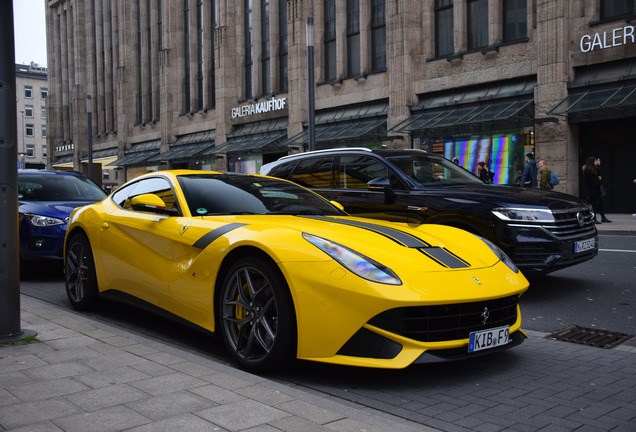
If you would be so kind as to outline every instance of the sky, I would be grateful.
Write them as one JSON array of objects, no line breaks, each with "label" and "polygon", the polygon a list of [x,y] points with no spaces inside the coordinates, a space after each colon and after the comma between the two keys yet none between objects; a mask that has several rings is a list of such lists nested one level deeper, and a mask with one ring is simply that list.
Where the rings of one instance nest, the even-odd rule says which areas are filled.
[{"label": "sky", "polygon": [[15,52],[15,63],[22,64],[29,64],[33,61],[41,66],[47,66],[46,39],[45,8],[46,0],[13,0],[14,24]]}]

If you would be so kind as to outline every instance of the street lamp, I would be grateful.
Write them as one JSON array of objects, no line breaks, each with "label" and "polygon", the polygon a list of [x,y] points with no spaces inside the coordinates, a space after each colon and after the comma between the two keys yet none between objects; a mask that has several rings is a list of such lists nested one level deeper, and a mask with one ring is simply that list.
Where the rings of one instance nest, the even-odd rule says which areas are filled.
[{"label": "street lamp", "polygon": [[315,119],[314,86],[314,54],[313,50],[314,46],[313,35],[313,17],[307,17],[306,28],[307,53],[308,59],[308,129],[309,151],[315,150]]},{"label": "street lamp", "polygon": [[22,125],[22,152],[19,152],[20,160],[20,167],[21,169],[25,169],[25,162],[24,158],[26,154],[25,143],[25,138],[24,117],[25,113],[24,109],[20,109],[19,112],[21,113]]},{"label": "street lamp", "polygon": [[93,163],[92,140],[92,130],[91,107],[91,95],[86,95],[86,105],[87,119],[88,151],[88,177],[93,181]]}]

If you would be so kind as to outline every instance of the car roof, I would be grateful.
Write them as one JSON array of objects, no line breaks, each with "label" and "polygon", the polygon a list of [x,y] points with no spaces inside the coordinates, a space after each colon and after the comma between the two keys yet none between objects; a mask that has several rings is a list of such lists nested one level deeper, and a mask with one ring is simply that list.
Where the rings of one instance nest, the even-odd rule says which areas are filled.
[{"label": "car roof", "polygon": [[30,174],[49,175],[66,175],[82,177],[86,177],[85,175],[79,172],[75,171],[52,170],[38,169],[18,169],[18,175],[22,174],[26,175]]},{"label": "car roof", "polygon": [[371,149],[363,147],[347,147],[345,148],[336,148],[298,153],[281,157],[277,160],[264,165],[261,168],[260,173],[266,175],[274,168],[284,163],[298,160],[314,156],[344,154],[376,154],[381,157],[386,157],[407,154],[425,154],[434,157],[440,157],[438,156],[419,149]]}]

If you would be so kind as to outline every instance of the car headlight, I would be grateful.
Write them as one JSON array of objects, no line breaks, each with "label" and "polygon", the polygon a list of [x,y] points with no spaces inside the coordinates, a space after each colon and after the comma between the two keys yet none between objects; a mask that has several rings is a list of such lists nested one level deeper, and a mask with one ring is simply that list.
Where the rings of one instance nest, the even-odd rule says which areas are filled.
[{"label": "car headlight", "polygon": [[25,216],[28,218],[32,225],[39,227],[45,227],[59,225],[64,225],[65,221],[62,219],[40,215],[26,214]]},{"label": "car headlight", "polygon": [[303,233],[303,237],[312,244],[324,252],[336,261],[355,274],[365,279],[375,282],[392,285],[401,285],[401,281],[397,275],[390,269],[375,261],[350,249],[336,243],[308,233]]},{"label": "car headlight", "polygon": [[491,210],[493,214],[502,220],[506,221],[521,222],[542,222],[549,223],[556,222],[553,213],[548,209],[540,209],[508,208],[504,207],[502,208],[498,208]]},{"label": "car headlight", "polygon": [[519,269],[517,267],[507,255],[503,250],[490,241],[480,236],[476,236],[481,240],[489,247],[498,258],[502,262],[515,273],[519,273]]}]

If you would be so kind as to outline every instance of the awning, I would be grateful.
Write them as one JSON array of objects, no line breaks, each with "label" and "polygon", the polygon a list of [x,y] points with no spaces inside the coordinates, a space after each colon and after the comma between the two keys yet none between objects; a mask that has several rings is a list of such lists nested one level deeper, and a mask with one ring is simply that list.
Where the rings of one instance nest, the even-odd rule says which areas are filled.
[{"label": "awning", "polygon": [[[387,140],[386,127],[386,119],[388,108],[388,101],[383,100],[361,105],[351,105],[318,112],[315,117],[315,142],[317,148],[322,148],[382,141]],[[308,125],[304,124],[305,129],[301,132],[288,139],[283,143],[284,147],[306,145],[309,141]]]},{"label": "awning", "polygon": [[636,116],[636,59],[633,58],[575,68],[574,78],[568,85],[569,94],[550,110],[548,114],[567,116],[570,123],[577,123],[618,118],[632,117]]},{"label": "awning", "polygon": [[566,97],[547,113],[550,114],[567,116],[570,123],[577,123],[617,118],[632,117],[636,116],[636,82],[630,85],[624,84],[612,87],[571,94]]},{"label": "awning", "polygon": [[[117,159],[118,148],[111,148],[109,149],[105,149],[101,150],[93,151],[92,158],[93,163],[100,163],[105,165],[111,163]],[[88,155],[81,158],[81,162],[88,162]]]},{"label": "awning", "polygon": [[188,160],[194,158],[206,150],[214,146],[214,141],[204,143],[185,145],[174,145],[168,150],[166,152],[160,153],[152,157],[148,160],[149,162],[172,161]]},{"label": "awning", "polygon": [[59,157],[54,161],[52,161],[52,166],[57,167],[64,167],[68,166],[73,167],[74,155],[64,155],[66,156]]},{"label": "awning", "polygon": [[478,104],[460,105],[443,109],[426,110],[420,114],[415,114],[390,129],[389,132],[419,132],[423,135],[437,135],[453,133],[532,126],[534,121],[534,102],[532,96],[526,95],[511,100],[501,101],[496,99],[482,102]]},{"label": "awning", "polygon": [[159,154],[159,149],[161,145],[161,140],[157,139],[134,144],[132,146],[130,150],[126,151],[124,156],[106,165],[109,166],[129,166],[142,165],[148,161],[152,157]]},{"label": "awning", "polygon": [[496,84],[475,86],[430,94],[422,95],[418,104],[412,108],[411,116],[389,129],[388,133],[411,133],[417,136],[435,136],[532,126],[534,122],[534,92],[537,82],[535,76],[529,76],[524,78],[504,81]]},{"label": "awning", "polygon": [[282,152],[286,150],[286,146],[281,143],[286,136],[286,133],[280,131],[279,133],[264,135],[250,135],[234,138],[219,146],[202,153],[203,156],[218,154],[227,154],[240,153],[245,154],[256,153],[261,154]]},{"label": "awning", "polygon": [[[374,119],[316,125],[315,134],[315,143],[322,143],[340,141],[381,141],[386,139],[386,118]],[[305,130],[287,140],[284,146],[297,145],[304,145],[309,142],[308,131]]]}]

